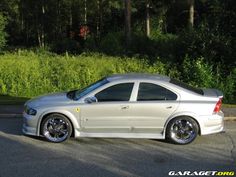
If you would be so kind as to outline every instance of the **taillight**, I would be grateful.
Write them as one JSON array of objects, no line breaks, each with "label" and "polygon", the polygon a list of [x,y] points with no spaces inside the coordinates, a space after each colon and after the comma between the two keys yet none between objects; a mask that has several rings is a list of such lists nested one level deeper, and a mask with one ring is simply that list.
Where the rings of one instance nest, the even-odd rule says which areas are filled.
[{"label": "taillight", "polygon": [[220,112],[220,110],[222,103],[222,98],[220,98],[216,104],[213,112],[216,113]]}]

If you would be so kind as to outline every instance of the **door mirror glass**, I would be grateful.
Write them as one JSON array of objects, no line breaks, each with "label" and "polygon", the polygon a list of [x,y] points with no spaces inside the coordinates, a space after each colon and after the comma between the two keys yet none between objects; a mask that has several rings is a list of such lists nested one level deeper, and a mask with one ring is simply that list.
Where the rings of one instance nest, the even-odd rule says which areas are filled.
[{"label": "door mirror glass", "polygon": [[96,97],[94,96],[90,97],[85,98],[84,102],[85,101],[87,103],[94,103],[98,101]]}]

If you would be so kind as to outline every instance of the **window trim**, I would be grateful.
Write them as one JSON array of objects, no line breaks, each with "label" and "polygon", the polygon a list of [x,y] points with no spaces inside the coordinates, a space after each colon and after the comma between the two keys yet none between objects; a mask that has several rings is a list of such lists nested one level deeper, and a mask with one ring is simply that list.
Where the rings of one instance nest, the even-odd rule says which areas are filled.
[{"label": "window trim", "polygon": [[[142,80],[144,81],[140,81],[136,84],[138,85],[137,88],[136,97],[135,101],[139,103],[140,102],[144,103],[145,102],[174,102],[179,101],[180,97],[180,95],[175,91],[171,88],[166,85],[156,81],[152,81]],[[152,84],[163,87],[164,88],[174,93],[175,95],[176,93],[177,98],[174,100],[156,100],[140,101],[136,100],[138,99],[138,95],[139,89],[141,83],[145,83]]]}]

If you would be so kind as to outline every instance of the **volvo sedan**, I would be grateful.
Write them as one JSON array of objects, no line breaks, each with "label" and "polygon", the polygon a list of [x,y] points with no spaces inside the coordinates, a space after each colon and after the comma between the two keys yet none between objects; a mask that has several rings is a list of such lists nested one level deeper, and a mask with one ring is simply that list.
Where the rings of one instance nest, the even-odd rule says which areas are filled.
[{"label": "volvo sedan", "polygon": [[81,90],[75,90],[67,92],[52,94],[35,98],[25,103],[25,107],[23,115],[23,133],[30,135],[43,136],[49,141],[57,143],[64,141],[70,137],[98,137],[121,138],[138,138],[161,139],[167,139],[176,144],[187,144],[193,141],[199,135],[206,135],[223,131],[223,119],[224,115],[220,108],[222,103],[223,93],[216,89],[201,89],[195,88],[166,76],[147,74],[122,74],[120,75],[114,75],[104,78]]}]

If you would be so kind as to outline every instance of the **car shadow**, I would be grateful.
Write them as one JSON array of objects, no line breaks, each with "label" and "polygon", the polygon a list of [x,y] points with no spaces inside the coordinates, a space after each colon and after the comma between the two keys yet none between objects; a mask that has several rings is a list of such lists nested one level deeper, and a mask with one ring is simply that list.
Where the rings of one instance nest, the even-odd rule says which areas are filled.
[{"label": "car shadow", "polygon": [[7,134],[18,135],[23,135],[22,131],[22,127],[23,121],[21,118],[0,118],[0,132],[3,132]]},{"label": "car shadow", "polygon": [[44,141],[46,141],[45,138],[31,135],[27,135],[23,134],[22,129],[23,120],[20,118],[0,118],[0,132],[4,132],[6,134],[21,136],[23,135],[33,139]]}]

